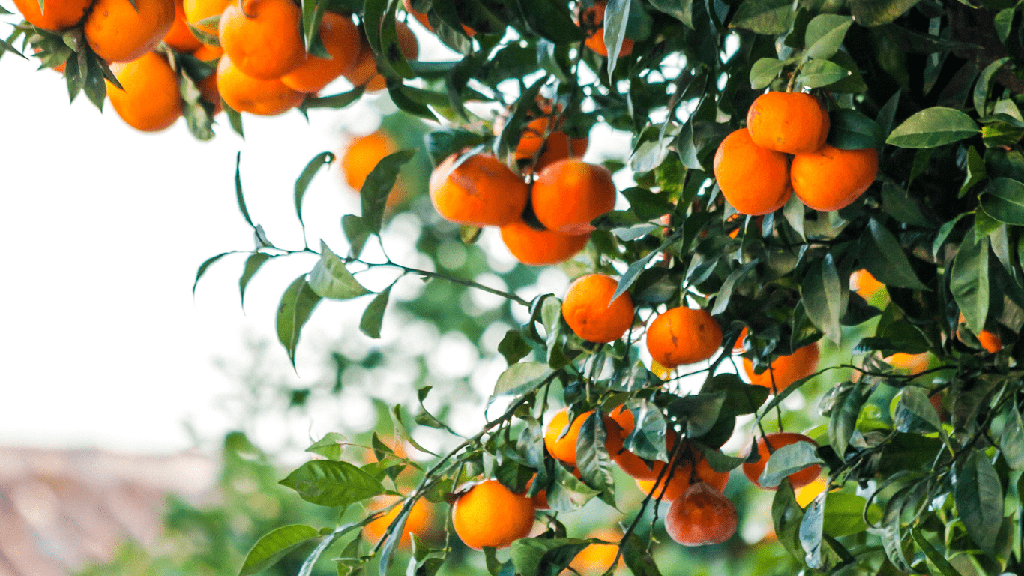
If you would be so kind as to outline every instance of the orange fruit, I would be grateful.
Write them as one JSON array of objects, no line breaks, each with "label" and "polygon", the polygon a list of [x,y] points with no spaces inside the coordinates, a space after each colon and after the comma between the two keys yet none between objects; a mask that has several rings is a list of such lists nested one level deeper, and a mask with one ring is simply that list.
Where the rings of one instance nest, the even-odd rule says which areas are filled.
[{"label": "orange fruit", "polygon": [[[604,35],[603,24],[607,2],[603,0],[598,0],[593,6],[584,10],[579,17],[580,26],[587,36],[584,42],[585,46],[601,56],[607,57],[608,53],[604,41]],[[633,47],[633,40],[624,37],[619,53],[619,57],[631,54]]]},{"label": "orange fruit", "polygon": [[192,26],[209,35],[213,36],[217,36],[218,32],[218,23],[209,20],[217,17],[217,20],[232,1],[233,0],[183,0],[183,8],[187,22]]},{"label": "orange fruit", "polygon": [[721,143],[716,152],[713,163],[714,174],[724,197],[739,213],[753,215],[762,215],[772,213],[785,205],[792,191],[789,173],[789,163],[785,154],[759,146],[752,140],[748,129],[742,128],[729,134]]},{"label": "orange fruit", "polygon": [[[576,455],[578,436],[583,424],[593,411],[587,411],[577,416],[568,427],[568,408],[563,408],[554,414],[546,427],[544,442],[549,454],[554,458],[575,467],[577,463]],[[617,423],[606,415],[602,415],[602,420],[605,427],[606,437],[605,448],[611,454],[619,448],[620,434]]]},{"label": "orange fruit", "polygon": [[449,221],[472,226],[502,226],[519,220],[526,205],[528,191],[525,182],[512,170],[491,154],[476,154],[463,158],[457,153],[450,156],[432,171],[429,187],[431,200],[435,208],[442,217]]},{"label": "orange fruit", "polygon": [[[624,473],[640,481],[644,481],[649,483],[644,492],[649,492],[653,487],[653,483],[666,463],[660,460],[649,461],[642,458],[624,448],[624,441],[632,431],[632,427],[628,430],[622,429],[619,439],[613,447],[618,449],[610,452],[612,459]],[[666,439],[666,451],[671,454],[677,440],[676,432],[669,430]]]},{"label": "orange fruit", "polygon": [[221,15],[218,32],[222,48],[240,70],[251,77],[264,80],[276,79],[297,68],[306,60],[307,56],[301,30],[301,11],[291,0],[243,0],[230,3]]},{"label": "orange fruit", "polygon": [[39,0],[14,0],[15,6],[27,22],[39,28],[52,31],[58,31],[73,27],[80,22],[94,0],[52,0],[44,3],[44,9],[40,11]]},{"label": "orange fruit", "polygon": [[[406,549],[410,548],[412,535],[422,538],[429,533],[433,523],[433,512],[429,503],[422,498],[417,500],[411,507],[398,544],[400,548]],[[388,527],[397,517],[403,505],[397,505],[387,513],[366,524],[363,528],[363,537],[368,541],[375,543],[383,537]],[[399,496],[386,495],[374,498],[367,506],[367,511],[372,512],[383,509],[399,500]]]},{"label": "orange fruit", "polygon": [[175,9],[174,0],[136,0],[134,7],[128,0],[96,0],[84,24],[84,33],[89,46],[102,58],[108,62],[126,62],[134,60],[155,48],[170,30],[175,20]]},{"label": "orange fruit", "polygon": [[672,503],[665,515],[665,528],[671,538],[678,543],[688,546],[697,546],[709,544],[721,544],[734,535],[738,527],[738,512],[734,504],[726,497],[703,482],[696,482],[681,496]]},{"label": "orange fruit", "polygon": [[[638,485],[644,493],[660,497],[665,500],[674,500],[683,494],[693,482],[702,481],[708,483],[711,487],[720,492],[725,490],[730,476],[729,472],[719,472],[713,469],[702,452],[691,444],[684,443],[679,459],[669,479],[668,471],[657,485],[657,492],[654,493],[656,480],[668,463],[660,460],[652,462],[650,475],[646,477],[635,476]],[[668,439],[667,446],[670,458],[675,448],[676,438],[674,431]]]},{"label": "orange fruit", "polygon": [[186,53],[191,53],[203,46],[203,45],[194,35],[188,25],[185,14],[183,0],[175,0],[175,19],[170,29],[166,34],[163,39],[166,44],[175,50]]},{"label": "orange fruit", "polygon": [[736,340],[733,346],[733,352],[742,352],[746,346],[745,342],[748,334],[748,329],[745,325],[741,331]]},{"label": "orange fruit", "polygon": [[[993,354],[1002,350],[1003,344],[1000,337],[991,330],[983,329],[976,336],[979,343],[986,351]],[[958,320],[957,337],[962,340],[961,331],[966,321],[965,316],[961,313]]]},{"label": "orange fruit", "polygon": [[646,338],[647,348],[653,359],[662,366],[670,368],[686,364],[690,364],[709,359],[721,347],[723,335],[718,323],[706,310],[677,307],[658,315],[647,330]]},{"label": "orange fruit", "polygon": [[191,53],[192,56],[204,62],[211,62],[219,58],[223,55],[223,49],[218,46],[212,46],[204,44]]},{"label": "orange fruit", "polygon": [[562,314],[570,328],[579,337],[590,342],[605,343],[613,341],[623,336],[633,324],[634,308],[632,300],[628,292],[624,292],[612,302],[611,298],[618,287],[618,281],[611,277],[601,274],[589,274],[576,279],[569,286],[561,307]]},{"label": "orange fruit", "polygon": [[309,55],[304,63],[294,70],[282,76],[281,80],[288,86],[300,92],[315,93],[321,90],[334,80],[352,69],[359,57],[362,46],[358,30],[349,18],[335,13],[325,12],[319,28],[320,37],[331,58],[325,58]]},{"label": "orange fruit", "polygon": [[782,391],[796,381],[811,375],[817,370],[820,355],[818,346],[816,342],[797,349],[792,355],[780,356],[771,362],[768,369],[759,374],[755,373],[753,362],[748,358],[743,359],[744,369],[752,384],[775,390]]},{"label": "orange fruit", "polygon": [[878,297],[881,296],[884,285],[879,281],[865,269],[858,269],[851,274],[849,281],[849,289],[871,303]]},{"label": "orange fruit", "polygon": [[567,260],[582,250],[589,240],[590,234],[576,235],[568,235],[548,230],[539,230],[530,226],[524,222],[520,221],[501,226],[500,231],[503,242],[512,254],[520,263],[536,266],[555,264]]},{"label": "orange fruit", "polygon": [[516,148],[515,156],[520,166],[533,164],[536,156],[536,163],[532,166],[532,170],[539,170],[560,159],[571,157],[582,157],[585,153],[589,142],[588,138],[571,138],[564,132],[558,129],[550,129],[552,118],[548,117],[542,117],[530,121],[525,128]]},{"label": "orange fruit", "polygon": [[790,154],[814,152],[824,145],[830,128],[830,120],[826,109],[818,99],[810,94],[799,92],[769,92],[757,97],[747,112],[747,128],[754,143],[767,149]]},{"label": "orange fruit", "polygon": [[202,99],[212,104],[214,115],[221,113],[223,110],[223,105],[217,85],[217,75],[215,71],[196,84],[201,94]]},{"label": "orange fruit", "polygon": [[300,104],[305,94],[293,90],[285,85],[278,79],[263,80],[249,76],[236,67],[233,62],[226,54],[220,58],[217,69],[217,87],[224,102],[236,111],[267,116],[280,114]]},{"label": "orange fruit", "polygon": [[540,170],[532,188],[531,197],[534,212],[539,222],[549,229],[572,235],[589,233],[595,229],[591,224],[592,220],[614,208],[616,195],[616,190],[610,171],[600,165],[590,164],[576,158],[566,158],[554,162]]},{"label": "orange fruit", "polygon": [[362,187],[366,178],[381,159],[396,151],[397,147],[391,138],[382,131],[378,130],[369,134],[351,139],[341,155],[341,171],[347,185],[354,190],[359,191]]},{"label": "orange fruit", "polygon": [[908,374],[918,374],[927,369],[930,361],[930,357],[928,353],[911,353],[897,352],[883,359],[887,363],[895,369]]},{"label": "orange fruit", "polygon": [[819,476],[811,482],[795,490],[795,496],[797,504],[802,508],[806,508],[812,502],[823,492],[828,488],[828,479],[823,476]]},{"label": "orange fruit", "polygon": [[[535,510],[546,510],[550,508],[546,490],[542,489],[532,496],[528,496],[533,504]],[[528,494],[536,477],[536,474],[526,484],[523,494]]]},{"label": "orange fruit", "polygon": [[[386,79],[377,69],[375,56],[365,37],[361,33],[361,50],[354,66],[344,76],[355,86],[362,86],[367,92],[377,92],[386,88]],[[403,22],[396,22],[396,31],[399,48],[406,60],[413,60],[418,57],[419,47],[414,33]]]},{"label": "orange fruit", "polygon": [[850,150],[842,150],[826,144],[815,152],[796,154],[793,159],[790,170],[793,191],[806,206],[818,211],[829,211],[838,210],[851,204],[863,194],[875,180],[878,172],[878,151],[873,148]]},{"label": "orange fruit", "polygon": [[[767,434],[759,439],[757,443],[757,449],[760,459],[755,462],[743,462],[742,467],[744,473],[750,481],[758,487],[764,489],[773,490],[777,487],[768,487],[761,484],[759,479],[764,470],[768,460],[774,451],[791,444],[802,441],[809,442],[815,446],[818,444],[804,434],[779,432]],[[812,483],[819,476],[822,470],[821,465],[812,465],[787,476],[794,490]]]},{"label": "orange fruit", "polygon": [[132,62],[110,64],[110,70],[124,89],[119,89],[106,79],[107,95],[116,113],[130,126],[138,130],[150,132],[163,130],[171,126],[182,114],[182,107],[176,75],[164,57],[154,52],[148,52]]},{"label": "orange fruit", "polygon": [[583,548],[571,561],[569,565],[575,571],[583,576],[597,576],[605,573],[612,567],[618,553],[618,543],[622,537],[622,533],[617,530],[609,528],[602,528],[592,532],[586,537],[602,540],[609,543],[592,543]]},{"label": "orange fruit", "polygon": [[485,547],[504,548],[510,546],[512,542],[529,534],[534,523],[534,506],[529,498],[512,492],[495,479],[489,479],[475,485],[458,497],[453,506],[452,513],[452,523],[457,535],[467,546],[478,550]]}]

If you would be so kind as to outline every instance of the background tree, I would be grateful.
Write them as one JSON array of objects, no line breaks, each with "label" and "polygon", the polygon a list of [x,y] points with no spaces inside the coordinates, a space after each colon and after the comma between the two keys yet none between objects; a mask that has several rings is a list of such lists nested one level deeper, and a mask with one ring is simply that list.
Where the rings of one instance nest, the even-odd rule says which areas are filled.
[{"label": "background tree", "polygon": [[[360,184],[361,213],[340,216],[348,245],[275,246],[249,213],[240,183],[234,191],[258,244],[245,260],[240,289],[271,259],[316,256],[317,262],[285,290],[277,313],[277,334],[293,364],[306,320],[327,300],[367,301],[357,327],[378,339],[386,315],[405,312],[446,333],[459,331],[487,357],[499,352],[507,364],[487,400],[486,423],[463,434],[443,409],[456,401],[425,369],[414,382],[416,404],[390,410],[397,437],[429,455],[421,461],[408,458],[401,443],[373,435],[374,463],[341,452],[342,438],[331,433],[309,448],[316,456],[281,480],[306,500],[331,509],[339,522],[280,526],[259,540],[241,563],[242,574],[256,572],[303,546],[314,546],[301,573],[331,558],[342,573],[387,569],[408,544],[409,572],[425,574],[471,565],[499,574],[555,574],[598,541],[569,528],[595,507],[618,512],[618,554],[634,574],[656,574],[698,558],[760,572],[996,574],[1021,572],[1024,427],[1017,341],[1024,303],[1020,226],[1024,225],[1024,118],[1019,109],[1022,32],[1015,2],[848,1],[844,2],[619,0],[605,2],[376,0],[290,3],[255,0],[226,8],[218,30],[225,54],[218,60],[163,44],[151,72],[129,74],[106,53],[95,7],[58,25],[33,17],[31,7],[18,6],[32,25],[19,26],[3,47],[13,52],[19,36],[51,66],[64,64],[69,87],[102,104],[105,92],[170,67],[178,81],[183,112],[197,138],[210,137],[217,100],[199,89],[215,77],[233,129],[242,132],[243,115],[347,106],[369,91],[385,89],[401,115],[394,150],[386,149]],[[484,279],[491,227],[521,262],[562,264],[572,277],[590,273],[611,277],[615,288],[523,297],[538,272],[522,267]],[[285,78],[313,59],[340,60],[355,54],[341,73],[354,88],[331,96],[301,92]],[[421,500],[459,510],[442,534],[402,535]],[[580,160],[586,134],[625,133],[631,146],[617,157]],[[423,263],[392,259],[393,231],[413,222]],[[293,194],[300,224],[308,182],[335,156],[324,152],[300,173]],[[337,50],[324,23],[328,12],[350,17],[349,51]],[[421,60],[410,38],[434,33],[449,50],[441,60]],[[292,46],[268,54],[257,27],[264,17],[297,29],[269,35]],[[361,528],[377,520],[381,494],[397,512],[379,538]],[[464,294],[478,291],[505,299],[485,315],[465,305]],[[769,520],[778,544],[761,549],[747,528]],[[211,19],[188,22],[201,45],[217,46]],[[392,298],[414,278],[429,281],[412,298]],[[509,327],[495,347],[482,337],[498,321]],[[538,513],[530,531],[513,522],[520,509]],[[639,499],[622,494],[631,481],[648,482]],[[337,356],[342,387],[350,362]],[[420,147],[435,167],[426,187],[426,169]],[[416,440],[429,431],[435,451]],[[225,254],[201,264],[198,278]],[[311,56],[293,56],[299,43]]]}]

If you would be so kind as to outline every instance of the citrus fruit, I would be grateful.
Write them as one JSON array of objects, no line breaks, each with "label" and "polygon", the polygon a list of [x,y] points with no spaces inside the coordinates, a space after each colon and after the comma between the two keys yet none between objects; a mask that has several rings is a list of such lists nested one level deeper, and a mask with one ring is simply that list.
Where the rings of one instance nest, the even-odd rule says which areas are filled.
[{"label": "citrus fruit", "polygon": [[218,46],[212,46],[204,44],[191,53],[191,56],[203,62],[212,62],[223,56],[223,49]]},{"label": "citrus fruit", "polygon": [[[628,426],[619,423],[620,434],[619,439],[613,447],[618,449],[610,452],[612,459],[624,473],[638,480],[652,481],[658,476],[660,471],[666,463],[660,460],[646,460],[624,448],[624,441],[632,432],[634,426],[631,422],[627,422]],[[678,437],[674,430],[667,429],[665,439],[666,453],[671,455],[675,447]]]},{"label": "citrus fruit", "polygon": [[806,206],[818,211],[834,211],[848,206],[861,196],[875,180],[878,172],[878,151],[873,148],[845,150],[827,144],[816,151],[794,155],[790,171],[793,191]]},{"label": "citrus fruit", "polygon": [[570,567],[583,576],[597,576],[605,573],[612,567],[618,553],[618,543],[622,537],[622,533],[617,530],[609,528],[593,530],[587,537],[602,540],[607,543],[591,543],[581,550],[570,562]]},{"label": "citrus fruit", "polygon": [[282,82],[293,89],[301,92],[316,93],[333,81],[354,67],[361,51],[361,41],[358,30],[349,18],[332,12],[324,12],[319,29],[319,35],[331,58],[323,58],[311,55],[297,68],[281,77]]},{"label": "citrus fruit", "polygon": [[186,53],[191,53],[201,47],[202,43],[198,40],[189,27],[186,18],[184,10],[183,0],[175,0],[175,19],[170,29],[166,34],[163,39],[166,44],[175,50]]},{"label": "citrus fruit", "polygon": [[820,355],[817,342],[798,348],[793,354],[778,357],[770,363],[769,368],[760,374],[755,373],[753,362],[747,358],[743,359],[744,369],[752,384],[775,390],[782,391],[796,381],[811,375],[817,370]]},{"label": "citrus fruit", "polygon": [[213,114],[216,115],[223,111],[223,105],[217,85],[217,73],[214,71],[196,84],[203,100],[213,105]]},{"label": "citrus fruit", "polygon": [[870,304],[877,306],[883,305],[885,296],[884,285],[879,281],[865,269],[858,269],[851,274],[849,281],[849,289],[859,295]]},{"label": "citrus fruit", "polygon": [[52,0],[44,3],[44,8],[40,11],[39,0],[14,0],[15,6],[27,22],[39,28],[52,31],[58,31],[73,27],[81,21],[94,0]]},{"label": "citrus fruit", "polygon": [[[720,492],[724,491],[728,483],[731,474],[714,470],[704,455],[700,450],[688,443],[684,443],[677,463],[671,473],[666,472],[659,482],[658,479],[668,462],[654,461],[652,465],[652,475],[648,478],[637,478],[637,484],[644,493],[666,500],[674,500],[680,496],[694,483],[698,481],[705,482],[714,489]],[[672,445],[676,444],[673,437]]]},{"label": "citrus fruit", "polygon": [[[433,26],[431,25],[427,14],[416,10],[414,8],[411,0],[402,0],[403,6],[407,13],[414,17],[420,24],[430,32],[434,32]],[[476,34],[476,31],[464,24],[461,26],[467,36],[472,37]]]},{"label": "citrus fruit", "polygon": [[828,488],[828,479],[823,476],[819,476],[811,482],[795,490],[795,496],[797,504],[802,508],[805,508],[823,492]]},{"label": "citrus fruit", "polygon": [[514,257],[521,263],[536,266],[555,264],[567,260],[582,250],[589,240],[590,234],[576,235],[568,235],[548,230],[539,230],[519,220],[500,227],[500,233],[504,243]]},{"label": "citrus fruit", "polygon": [[532,205],[538,221],[547,228],[566,234],[584,234],[595,230],[590,221],[614,208],[616,191],[610,172],[602,166],[584,162],[576,158],[566,158],[554,162],[540,170],[531,192]]},{"label": "citrus fruit", "polygon": [[[361,33],[361,48],[355,64],[347,73],[343,74],[354,86],[362,86],[367,92],[376,92],[382,90],[386,87],[386,78],[377,70],[376,57],[364,35]],[[406,60],[413,60],[418,57],[419,47],[414,33],[403,22],[396,22],[396,32],[399,48]]]},{"label": "citrus fruit", "polygon": [[[607,5],[607,1],[599,0],[591,7],[584,9],[579,18],[580,26],[586,35],[585,46],[599,55],[607,57],[608,53],[605,43],[603,23]],[[633,48],[633,40],[624,37],[618,56],[624,56],[630,54]]]},{"label": "citrus fruit", "polygon": [[474,154],[464,158],[454,153],[433,170],[430,179],[430,197],[435,208],[442,217],[450,221],[471,226],[501,226],[519,220],[526,205],[528,191],[525,182],[512,170],[491,154]]},{"label": "citrus fruit", "polygon": [[633,302],[628,292],[624,292],[613,301],[611,299],[618,286],[618,281],[611,277],[601,274],[589,274],[576,279],[571,283],[563,300],[561,310],[566,322],[575,334],[581,338],[591,342],[606,343],[617,339],[624,335],[632,325],[634,313]]},{"label": "citrus fruit", "polygon": [[820,101],[810,94],[799,92],[768,92],[756,98],[747,113],[747,128],[754,143],[770,150],[791,154],[814,152],[824,145],[828,135],[830,123],[827,111]]},{"label": "citrus fruit", "polygon": [[[1001,338],[994,332],[988,329],[984,329],[975,335],[978,342],[986,351],[993,354],[999,352],[1004,347]],[[965,316],[961,313],[958,319],[958,324],[956,332],[959,340],[963,341],[962,331],[965,326],[966,321]]]},{"label": "citrus fruit", "polygon": [[897,352],[883,359],[888,364],[898,371],[908,374],[918,374],[926,370],[930,362],[930,355],[927,353],[913,353]]},{"label": "citrus fruit", "polygon": [[485,547],[504,548],[510,546],[512,542],[529,534],[534,523],[534,506],[529,498],[512,492],[495,479],[489,479],[475,485],[458,497],[453,506],[452,515],[452,523],[457,535],[469,548],[480,549]]},{"label": "citrus fruit", "polygon": [[697,546],[709,544],[721,544],[734,535],[738,527],[738,512],[734,504],[726,497],[703,482],[697,482],[688,488],[684,494],[673,501],[665,515],[665,528],[671,538],[678,543],[688,546]]},{"label": "citrus fruit", "polygon": [[227,6],[232,3],[232,0],[183,0],[183,8],[187,22],[201,32],[211,36],[216,37],[218,33],[219,19]]},{"label": "citrus fruit", "polygon": [[128,0],[96,0],[84,24],[84,34],[87,42],[96,54],[108,62],[126,62],[134,60],[156,47],[170,30],[175,20],[175,9],[174,0],[136,0],[134,5]]},{"label": "citrus fruit", "polygon": [[[411,536],[416,535],[418,539],[423,537],[430,531],[433,521],[433,514],[430,504],[422,498],[417,500],[411,507],[399,541],[399,548],[408,549],[411,544]],[[403,505],[396,505],[390,511],[368,523],[363,528],[363,535],[366,540],[375,543],[381,539],[387,530],[388,526],[396,519]],[[369,512],[381,510],[397,502],[401,498],[391,495],[375,497],[366,507]]]},{"label": "citrus fruit", "polygon": [[[546,490],[540,489],[532,496],[527,496],[533,504],[535,510],[545,510],[549,509],[549,504]],[[531,488],[533,483],[536,478],[535,474],[526,484],[523,494],[525,495],[529,494]]]},{"label": "citrus fruit", "polygon": [[354,190],[359,191],[362,187],[366,178],[381,159],[396,151],[397,147],[393,141],[385,132],[378,130],[368,134],[351,139],[345,149],[341,154],[341,171],[347,185]]},{"label": "citrus fruit", "polygon": [[224,102],[234,110],[259,115],[270,116],[280,114],[300,104],[304,98],[304,94],[287,87],[278,79],[263,80],[249,76],[236,67],[231,59],[226,54],[220,58],[217,69],[217,87]]},{"label": "citrus fruit", "polygon": [[713,163],[714,174],[724,197],[735,210],[743,214],[760,215],[772,213],[785,205],[792,191],[789,173],[789,163],[785,154],[759,146],[752,140],[748,129],[742,128],[729,134],[717,148]]},{"label": "citrus fruit", "polygon": [[[742,466],[744,473],[750,481],[759,488],[773,490],[778,488],[761,485],[760,478],[772,453],[782,447],[802,441],[818,446],[811,438],[803,434],[779,432],[780,433],[771,433],[761,437],[757,443],[757,450],[760,458],[755,462],[744,462]],[[793,488],[797,489],[813,482],[820,474],[822,470],[821,465],[812,465],[787,476]]]},{"label": "citrus fruit", "polygon": [[540,170],[552,163],[563,158],[584,156],[589,142],[588,138],[570,138],[563,130],[551,128],[554,119],[547,117],[542,117],[533,120],[528,123],[521,136],[515,152],[515,156],[520,165],[530,167],[534,170]]},{"label": "citrus fruit", "polygon": [[718,323],[706,310],[677,307],[658,315],[647,330],[646,339],[647,348],[653,359],[663,367],[672,367],[707,360],[721,347],[723,335]]},{"label": "citrus fruit", "polygon": [[106,81],[107,95],[116,113],[130,126],[140,131],[153,132],[169,128],[182,114],[182,105],[178,89],[177,77],[164,57],[154,52],[148,52],[132,62],[110,64],[110,70],[124,89],[119,89],[108,80]]},{"label": "citrus fruit", "polygon": [[219,38],[225,53],[243,73],[254,78],[265,80],[276,79],[300,66],[307,57],[301,29],[301,11],[291,0],[242,0],[228,4],[221,16],[219,26]]},{"label": "citrus fruit", "polygon": [[[544,441],[549,454],[554,458],[575,467],[577,463],[577,444],[580,431],[584,423],[593,411],[587,411],[576,416],[571,425],[568,427],[568,408],[563,408],[554,414],[546,427]],[[602,415],[602,421],[604,425],[606,434],[605,448],[610,453],[617,450],[620,439],[620,433],[616,422],[606,415]]]}]

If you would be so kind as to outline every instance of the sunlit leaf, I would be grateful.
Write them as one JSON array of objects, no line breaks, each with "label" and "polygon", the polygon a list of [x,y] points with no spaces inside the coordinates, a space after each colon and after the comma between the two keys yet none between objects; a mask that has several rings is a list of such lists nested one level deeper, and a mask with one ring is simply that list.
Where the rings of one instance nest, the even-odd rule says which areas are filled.
[{"label": "sunlit leaf", "polygon": [[959,141],[981,133],[980,129],[973,119],[963,112],[955,109],[942,107],[931,107],[923,110],[913,115],[893,130],[887,138],[886,143],[903,148],[932,148]]},{"label": "sunlit leaf", "polygon": [[310,526],[296,524],[283,526],[273,530],[260,538],[247,554],[239,572],[240,576],[247,576],[258,573],[273,565],[290,552],[296,548],[319,537],[319,531]]},{"label": "sunlit leaf", "polygon": [[306,280],[305,275],[301,275],[293,281],[283,294],[278,307],[276,317],[276,329],[278,340],[285,348],[291,362],[294,368],[297,344],[303,327],[321,299],[310,287]]},{"label": "sunlit leaf", "polygon": [[310,289],[320,297],[339,300],[345,300],[371,293],[357,281],[347,269],[344,261],[331,251],[325,243],[321,241],[321,258],[309,273],[308,280]]},{"label": "sunlit leaf", "polygon": [[384,489],[380,482],[358,467],[343,461],[321,460],[310,460],[289,474],[279,483],[296,491],[302,499],[319,505],[342,508],[382,493]]}]

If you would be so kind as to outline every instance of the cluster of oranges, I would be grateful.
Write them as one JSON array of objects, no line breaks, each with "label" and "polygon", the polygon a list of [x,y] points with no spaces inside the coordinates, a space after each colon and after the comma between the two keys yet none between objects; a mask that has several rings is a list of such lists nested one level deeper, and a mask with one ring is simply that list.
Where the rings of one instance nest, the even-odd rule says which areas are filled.
[{"label": "cluster of oranges", "polygon": [[475,227],[499,226],[502,239],[514,257],[527,265],[547,265],[566,261],[585,247],[594,228],[590,221],[613,209],[617,193],[610,171],[602,166],[580,160],[587,147],[586,137],[572,137],[563,130],[561,113],[548,103],[541,103],[541,114],[528,122],[523,131],[514,154],[518,170],[511,168],[492,154],[472,151],[451,155],[435,168],[430,179],[430,197],[438,213],[448,221]]},{"label": "cluster of oranges", "polygon": [[730,133],[721,143],[714,158],[714,173],[724,197],[739,213],[753,215],[768,214],[784,206],[793,192],[807,206],[818,211],[832,211],[846,207],[862,195],[875,180],[878,170],[878,152],[873,148],[847,150],[834,147],[826,143],[831,125],[827,109],[815,96],[799,92],[768,92],[758,97],[748,110],[746,127]]},{"label": "cluster of oranges", "polygon": [[[302,32],[302,16],[299,6],[291,0],[134,0],[75,0],[45,3],[43,11],[35,0],[15,0],[26,21],[40,29],[59,33],[79,26],[90,49],[108,64],[120,87],[107,80],[107,92],[114,110],[131,126],[141,131],[159,131],[171,126],[184,111],[179,89],[179,72],[172,67],[167,50],[188,55],[217,69],[202,78],[193,78],[213,114],[219,112],[222,101],[236,111],[260,115],[278,115],[302,103],[307,95],[317,93],[340,76],[369,91],[379,91],[386,86],[363,30],[353,22],[352,15],[324,12],[317,32],[328,57],[308,54]],[[405,24],[398,23],[396,30],[400,48],[407,59],[418,56],[418,41]]]}]

